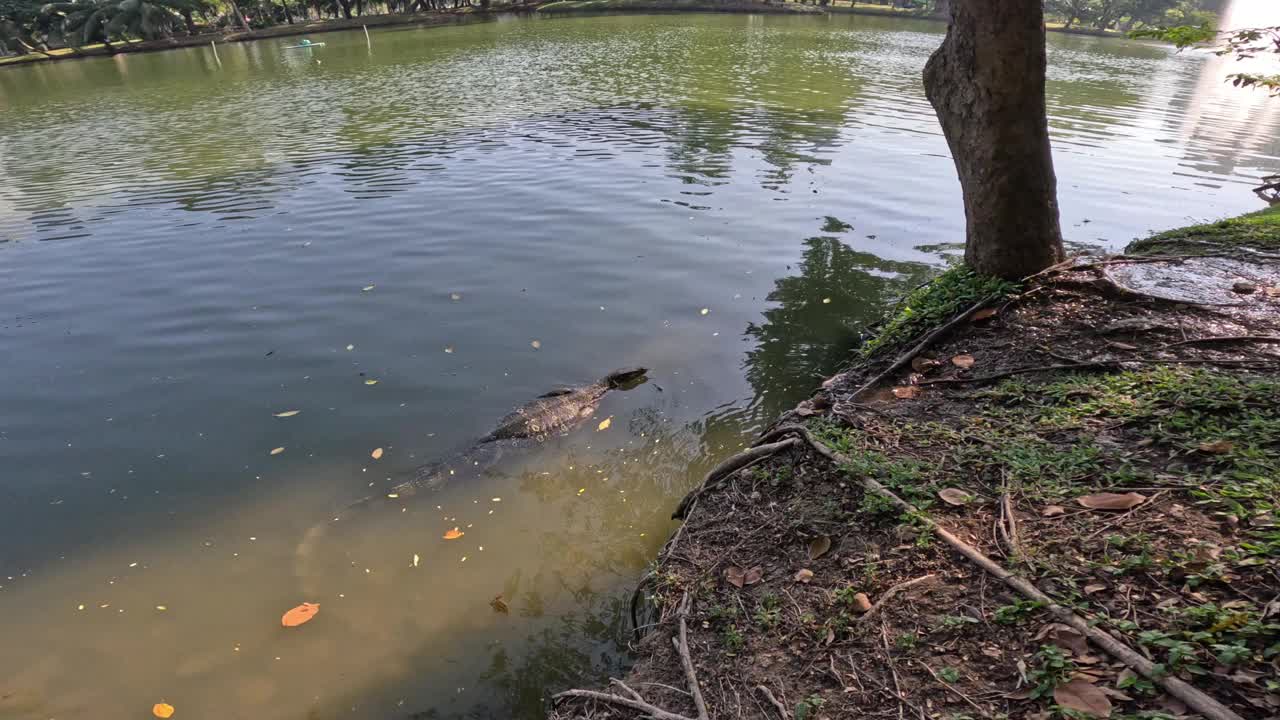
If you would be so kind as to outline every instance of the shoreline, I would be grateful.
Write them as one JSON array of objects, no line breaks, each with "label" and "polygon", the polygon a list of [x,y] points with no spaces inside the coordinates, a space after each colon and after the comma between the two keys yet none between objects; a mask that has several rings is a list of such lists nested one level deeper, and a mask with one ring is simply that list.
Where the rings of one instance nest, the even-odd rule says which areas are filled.
[{"label": "shoreline", "polygon": [[812,397],[780,417],[747,449],[719,463],[675,510],[682,523],[664,545],[632,597],[635,665],[606,688],[556,693],[548,720],[629,719],[642,716],[827,720],[885,715],[948,717],[1050,717],[1064,708],[1086,716],[1198,716],[1259,720],[1280,704],[1280,691],[1249,680],[1267,675],[1280,639],[1274,580],[1280,566],[1280,360],[1280,206],[1242,216],[1163,232],[1130,244],[1124,256],[1076,257],[1017,284],[982,278],[959,266],[902,299],[845,371],[827,379]]},{"label": "shoreline", "polygon": [[[488,21],[502,15],[539,14],[550,16],[638,13],[740,13],[804,15],[847,14],[944,22],[944,18],[907,11],[869,6],[822,6],[791,2],[758,2],[751,0],[720,2],[713,0],[556,0],[522,5],[493,6],[486,10],[470,7],[426,13],[371,15],[347,19],[319,20],[273,26],[256,30],[205,33],[193,36],[177,36],[160,40],[115,42],[110,49],[101,44],[0,58],[0,68],[22,66],[39,63],[111,56],[117,54],[151,52],[205,46],[211,43],[229,43],[353,30],[366,26],[371,28],[408,25],[430,27]],[[1048,26],[1047,32],[1117,38],[1125,38],[1121,32]]]}]

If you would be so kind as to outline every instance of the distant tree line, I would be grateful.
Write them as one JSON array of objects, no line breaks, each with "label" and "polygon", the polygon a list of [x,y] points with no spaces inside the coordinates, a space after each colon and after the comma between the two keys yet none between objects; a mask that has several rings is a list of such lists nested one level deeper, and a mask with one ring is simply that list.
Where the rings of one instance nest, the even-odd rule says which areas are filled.
[{"label": "distant tree line", "polygon": [[1060,22],[1065,29],[1080,28],[1128,31],[1145,26],[1184,25],[1200,25],[1214,20],[1219,3],[1206,3],[1201,0],[1045,0],[1045,9],[1048,20]]}]

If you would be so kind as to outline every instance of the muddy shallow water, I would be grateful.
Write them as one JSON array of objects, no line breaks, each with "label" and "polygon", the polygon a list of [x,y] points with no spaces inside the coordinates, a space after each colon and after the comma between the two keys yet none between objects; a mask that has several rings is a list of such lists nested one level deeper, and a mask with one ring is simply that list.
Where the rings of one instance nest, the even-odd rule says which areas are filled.
[{"label": "muddy shallow water", "polygon": [[[165,700],[183,717],[537,717],[547,689],[600,681],[624,669],[628,593],[670,530],[669,510],[704,471],[846,358],[859,328],[955,255],[963,224],[954,172],[917,78],[943,27],[934,23],[880,19],[670,15],[503,21],[460,27],[375,32],[325,34],[323,49],[283,50],[293,39],[241,44],[199,49],[23,67],[0,71],[0,325],[0,638],[0,718],[132,718]],[[1052,36],[1049,93],[1065,231],[1071,242],[1116,248],[1151,229],[1255,209],[1250,180],[1280,170],[1280,106],[1222,86],[1222,60],[1125,41]],[[607,397],[586,425],[424,496],[379,499],[302,545],[309,529],[485,433],[510,408],[561,383],[590,382],[616,366],[647,365],[651,382]],[[305,627],[281,629],[280,613],[304,600],[322,605]]]}]

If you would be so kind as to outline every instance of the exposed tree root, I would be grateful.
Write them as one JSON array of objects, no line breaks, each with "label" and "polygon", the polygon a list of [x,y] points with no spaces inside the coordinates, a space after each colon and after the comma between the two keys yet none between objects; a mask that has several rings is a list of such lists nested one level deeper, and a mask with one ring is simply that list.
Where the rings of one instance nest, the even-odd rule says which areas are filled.
[{"label": "exposed tree root", "polygon": [[672,519],[684,519],[692,504],[701,494],[724,478],[739,470],[768,458],[781,451],[799,444],[793,437],[778,442],[754,446],[725,460],[709,471],[700,485],[683,498],[672,515]]},{"label": "exposed tree root", "polygon": [[1162,347],[1170,347],[1197,344],[1206,344],[1240,342],[1269,343],[1280,343],[1280,336],[1242,335],[1235,336],[1215,336],[1191,339],[1170,343]]},{"label": "exposed tree root", "polygon": [[691,608],[691,600],[687,592],[683,596],[677,616],[679,628],[678,637],[673,637],[673,643],[680,656],[697,713],[696,717],[690,717],[662,709],[644,700],[643,696],[619,680],[611,678],[611,683],[630,697],[596,691],[573,689],[553,695],[553,704],[565,698],[575,697],[584,698],[626,707],[645,713],[656,720],[709,720],[709,716],[689,651],[687,635],[687,618]]}]

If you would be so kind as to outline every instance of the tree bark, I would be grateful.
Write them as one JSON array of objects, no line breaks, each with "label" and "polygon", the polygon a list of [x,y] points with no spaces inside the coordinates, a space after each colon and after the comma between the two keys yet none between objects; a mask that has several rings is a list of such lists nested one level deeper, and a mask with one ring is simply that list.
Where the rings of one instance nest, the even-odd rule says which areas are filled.
[{"label": "tree bark", "polygon": [[951,0],[950,23],[942,45],[929,59],[924,72],[926,94],[935,109],[955,163],[962,189],[966,216],[966,263],[978,272],[1013,279],[1031,275],[1063,259],[1055,178],[1048,134],[1045,98],[1046,52],[1042,0]]}]

